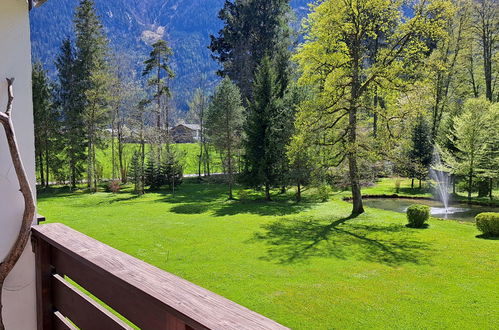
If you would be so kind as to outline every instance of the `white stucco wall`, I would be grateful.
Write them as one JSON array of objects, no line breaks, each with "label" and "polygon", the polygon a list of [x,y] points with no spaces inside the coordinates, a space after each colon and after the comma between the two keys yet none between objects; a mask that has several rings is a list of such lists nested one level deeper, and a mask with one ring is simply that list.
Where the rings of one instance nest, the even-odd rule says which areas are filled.
[{"label": "white stucco wall", "polygon": [[[34,140],[32,110],[31,81],[31,59],[28,10],[26,0],[0,0],[0,107],[4,112],[7,100],[6,85],[5,77],[15,77],[14,88],[13,119],[23,162],[34,192],[35,184]],[[35,286],[34,279],[34,257],[31,251],[31,246],[28,246],[20,261],[8,278],[4,286],[4,319],[7,330],[32,330],[36,328]],[[3,260],[19,231],[24,205],[5,140],[4,130],[0,127],[0,260]]]}]

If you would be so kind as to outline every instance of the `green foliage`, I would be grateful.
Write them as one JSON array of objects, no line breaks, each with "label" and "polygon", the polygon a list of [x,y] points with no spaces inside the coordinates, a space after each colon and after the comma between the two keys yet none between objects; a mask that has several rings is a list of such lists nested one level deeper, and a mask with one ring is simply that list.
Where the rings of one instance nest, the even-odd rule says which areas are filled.
[{"label": "green foliage", "polygon": [[325,184],[319,184],[316,189],[316,195],[317,199],[321,202],[326,202],[329,200],[332,190],[332,189],[329,185]]},{"label": "green foliage", "polygon": [[[257,67],[261,64],[265,56],[269,56],[273,58],[279,58],[277,69],[285,76],[288,69],[289,49],[291,42],[291,32],[289,24],[290,18],[290,11],[289,0],[254,0],[244,1],[236,0],[235,2],[225,1],[224,6],[219,14],[219,18],[223,21],[224,25],[217,36],[212,35],[210,48],[218,61],[223,67],[219,74],[231,78],[239,87],[244,98],[249,100],[253,97],[252,84]],[[284,80],[280,81],[285,84]]]},{"label": "green foliage", "polygon": [[[287,163],[286,146],[289,141],[289,127],[286,127],[288,109],[284,107],[281,96],[281,87],[278,82],[277,73],[270,58],[265,57],[256,73],[253,89],[253,97],[248,110],[248,115],[245,127],[245,149],[244,160],[246,183],[254,187],[264,186],[267,194],[271,188],[282,183],[285,169],[281,163]],[[271,199],[269,194],[266,199]]]},{"label": "green foliage", "polygon": [[430,216],[430,207],[425,205],[411,205],[407,210],[407,212],[408,226],[414,228],[423,228],[425,224],[428,220]]},{"label": "green foliage", "polygon": [[83,164],[86,158],[86,141],[85,128],[80,100],[79,90],[75,87],[78,79],[76,68],[76,60],[72,43],[69,39],[65,39],[61,45],[60,52],[56,60],[56,65],[58,72],[58,81],[56,85],[55,101],[62,118],[62,127],[61,132],[64,145],[64,152],[69,166],[68,175],[71,186],[75,189],[77,180],[81,178],[83,171]]},{"label": "green foliage", "polygon": [[50,179],[50,173],[57,173],[57,168],[60,164],[61,160],[58,156],[58,149],[61,148],[59,127],[58,123],[59,119],[59,115],[57,107],[53,105],[52,96],[52,89],[46,73],[41,63],[35,63],[33,67],[32,76],[33,114],[34,120],[35,146],[36,166],[38,170],[42,186],[48,186]]},{"label": "green foliage", "polygon": [[[315,3],[305,23],[306,41],[300,47],[294,58],[298,63],[301,71],[300,84],[309,87],[314,95],[301,104],[297,117],[298,133],[303,135],[308,144],[319,146],[324,149],[323,166],[336,166],[348,159],[350,184],[354,200],[353,213],[363,213],[358,163],[360,159],[372,159],[378,151],[373,146],[386,144],[392,139],[390,128],[395,122],[391,119],[402,118],[398,114],[398,106],[379,106],[379,95],[388,95],[393,97],[414,81],[416,71],[422,64],[429,51],[430,44],[443,34],[443,27],[447,13],[452,6],[449,0],[415,1],[410,4],[414,13],[411,18],[404,15],[406,2],[385,0],[366,0],[344,1],[327,0]],[[378,119],[377,128],[386,128],[386,132],[367,133],[371,126],[368,114],[368,110],[375,111]],[[385,141],[377,141],[377,136],[383,134]],[[373,94],[376,99],[377,107],[373,110]]]},{"label": "green foliage", "polygon": [[411,148],[409,152],[410,162],[410,171],[409,169],[410,176],[422,180],[426,178],[428,174],[428,169],[432,162],[433,149],[434,149],[431,138],[431,131],[427,121],[421,114],[416,118],[416,122],[412,131],[411,143]]},{"label": "green foliage", "polygon": [[130,165],[131,180],[134,185],[134,192],[140,195],[144,193],[144,179],[145,175],[144,171],[144,167],[142,163],[140,151],[136,150],[133,154]]},{"label": "green foliage", "polygon": [[499,123],[499,106],[493,105],[484,98],[479,98],[475,99],[468,99],[464,104],[463,113],[454,119],[454,125],[452,133],[449,138],[453,143],[454,149],[449,153],[445,154],[445,158],[452,168],[455,174],[462,175],[466,177],[469,195],[470,199],[475,177],[480,174],[486,174],[492,178],[497,177],[497,164],[499,164],[499,154],[497,147],[499,140],[497,130]]},{"label": "green foliage", "polygon": [[159,179],[160,185],[166,184],[174,192],[176,187],[181,185],[183,181],[183,168],[180,162],[178,153],[171,148],[165,152],[164,157],[162,157],[162,162],[159,169],[159,173],[160,177]]},{"label": "green foliage", "polygon": [[234,175],[237,170],[238,157],[240,154],[242,140],[243,110],[240,92],[237,86],[228,78],[224,78],[216,89],[209,106],[206,121],[206,133],[209,143],[213,145],[222,158],[222,164],[223,170],[227,177],[229,189],[229,199],[233,199],[232,189],[235,179]]},{"label": "green foliage", "polygon": [[476,225],[479,230],[486,236],[499,237],[499,213],[491,212],[481,213],[476,216]]}]

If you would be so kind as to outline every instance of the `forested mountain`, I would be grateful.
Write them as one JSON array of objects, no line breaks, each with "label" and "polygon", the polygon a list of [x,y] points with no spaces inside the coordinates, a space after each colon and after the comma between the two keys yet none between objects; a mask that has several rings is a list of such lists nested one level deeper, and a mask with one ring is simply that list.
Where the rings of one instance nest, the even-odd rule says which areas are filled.
[{"label": "forested mountain", "polygon": [[[216,77],[217,63],[211,59],[208,47],[210,41],[209,34],[215,34],[221,27],[221,22],[218,18],[218,12],[222,7],[225,0],[137,0],[133,1],[113,0],[95,0],[97,9],[113,48],[119,53],[131,58],[135,70],[140,71],[144,59],[150,51],[149,42],[160,34],[169,42],[174,52],[173,66],[176,76],[172,83],[176,105],[181,109],[185,109],[187,101],[194,89],[198,87],[212,88]],[[49,71],[50,76],[54,75],[54,61],[64,38],[72,35],[74,10],[79,0],[50,0],[41,7],[31,11],[31,29],[34,61],[40,60]],[[297,21],[307,13],[307,4],[311,0],[293,0],[292,5],[297,13]]]}]

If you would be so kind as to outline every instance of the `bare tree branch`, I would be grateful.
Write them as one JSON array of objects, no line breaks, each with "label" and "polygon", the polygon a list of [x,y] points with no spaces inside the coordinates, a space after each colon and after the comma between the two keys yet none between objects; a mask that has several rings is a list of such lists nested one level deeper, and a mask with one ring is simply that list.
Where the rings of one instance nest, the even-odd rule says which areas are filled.
[{"label": "bare tree branch", "polygon": [[0,330],[5,330],[2,315],[2,291],[5,280],[21,256],[27,244],[30,234],[31,225],[35,215],[35,206],[33,194],[26,175],[20,154],[11,117],[12,107],[14,98],[13,91],[13,86],[14,78],[7,79],[8,87],[8,99],[6,111],[4,113],[0,112],[0,122],[4,128],[12,161],[19,183],[21,193],[24,199],[24,211],[18,236],[6,257],[0,264]]}]

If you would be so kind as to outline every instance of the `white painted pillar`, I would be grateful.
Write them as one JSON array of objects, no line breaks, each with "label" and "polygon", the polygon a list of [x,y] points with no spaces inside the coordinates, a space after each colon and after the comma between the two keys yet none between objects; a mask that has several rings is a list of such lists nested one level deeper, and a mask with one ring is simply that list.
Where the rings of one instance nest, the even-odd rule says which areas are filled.
[{"label": "white painted pillar", "polygon": [[[7,100],[6,83],[5,78],[15,77],[14,88],[14,98],[12,118],[15,128],[23,162],[30,182],[34,192],[36,183],[35,178],[34,137],[31,82],[31,54],[29,24],[28,7],[26,0],[0,0],[0,107],[4,112]],[[29,245],[17,265],[4,284],[3,298],[4,308],[4,320],[7,330],[31,330],[36,329],[36,320],[34,258]],[[20,226],[24,205],[16,175],[12,165],[4,132],[0,125],[0,260],[3,260],[17,236]]]}]

